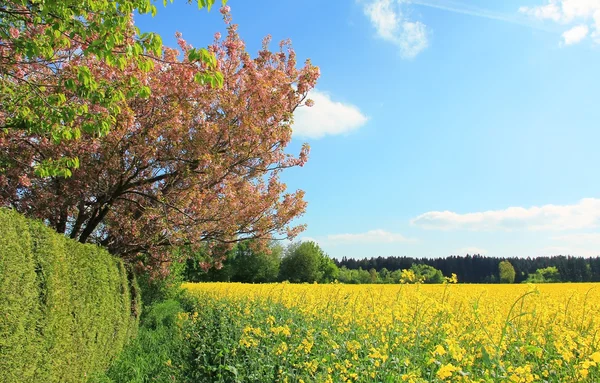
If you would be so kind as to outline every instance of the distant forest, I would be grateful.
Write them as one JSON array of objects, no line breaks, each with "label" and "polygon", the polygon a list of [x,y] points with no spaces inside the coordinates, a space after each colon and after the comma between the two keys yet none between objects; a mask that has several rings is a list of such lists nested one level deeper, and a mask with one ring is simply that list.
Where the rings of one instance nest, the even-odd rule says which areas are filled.
[{"label": "distant forest", "polygon": [[508,260],[515,270],[515,283],[520,283],[525,281],[539,270],[554,267],[559,271],[559,280],[563,282],[600,282],[600,257],[586,258],[567,256],[557,256],[529,258],[501,258],[476,255],[467,255],[465,256],[451,256],[443,258],[419,258],[390,256],[390,257],[365,258],[359,260],[345,257],[334,261],[339,268],[344,267],[351,270],[369,270],[374,269],[381,274],[381,270],[393,272],[392,271],[411,268],[413,264],[423,264],[431,266],[439,270],[446,276],[456,274],[460,283],[494,283],[499,281],[499,262]]},{"label": "distant forest", "polygon": [[380,283],[442,283],[455,280],[453,274],[457,276],[458,283],[524,283],[583,282],[600,282],[600,257],[584,258],[569,256],[557,256],[530,258],[502,258],[477,255],[453,256],[440,258],[384,257],[357,259],[344,257],[340,260],[332,259],[314,242],[293,243],[285,248],[276,242],[269,243],[268,249],[257,246],[251,241],[242,241],[228,251],[220,267],[212,267],[206,261],[208,256],[204,250],[183,251],[179,256],[187,261],[179,266],[183,280],[196,282],[213,281],[255,283],[267,283],[281,281],[288,281],[294,283],[328,283],[335,282],[351,284]]}]

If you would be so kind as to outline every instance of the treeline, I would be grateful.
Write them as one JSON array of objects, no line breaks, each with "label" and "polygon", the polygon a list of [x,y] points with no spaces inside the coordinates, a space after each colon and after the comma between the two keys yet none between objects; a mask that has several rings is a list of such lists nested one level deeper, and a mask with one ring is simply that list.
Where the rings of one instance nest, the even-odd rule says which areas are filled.
[{"label": "treeline", "polygon": [[[559,255],[550,257],[522,258],[513,257],[509,258],[487,257],[476,255],[454,256],[431,258],[393,257],[376,257],[362,259],[344,258],[335,261],[338,267],[353,270],[374,270],[381,274],[385,274],[397,270],[408,269],[415,265],[427,265],[439,270],[444,275],[456,274],[460,283],[495,283],[500,282],[499,265],[501,261],[507,261],[514,267],[515,273],[514,283],[521,283],[526,281],[577,282],[600,282],[600,257],[586,258]],[[539,280],[545,274],[549,280]],[[552,272],[555,267],[557,273]]]},{"label": "treeline", "polygon": [[209,267],[205,260],[207,256],[205,251],[199,251],[185,255],[187,259],[182,275],[185,280],[193,282],[229,282],[262,283],[285,281],[296,283],[327,283],[335,281],[338,276],[338,268],[333,260],[329,258],[319,246],[313,242],[294,243],[285,248],[275,242],[271,243],[266,249],[258,247],[255,242],[249,240],[238,243],[231,251],[227,252],[226,257],[219,268],[213,266]]},{"label": "treeline", "polygon": [[192,282],[228,282],[261,283],[284,281],[295,283],[330,283],[336,281],[341,283],[356,284],[379,283],[442,283],[446,281],[453,281],[451,272],[446,278],[439,269],[427,265],[414,263],[403,269],[389,271],[385,269],[377,270],[373,268],[366,270],[361,268],[355,269],[350,269],[344,266],[339,267],[316,243],[312,242],[293,243],[286,248],[274,242],[266,249],[262,249],[252,241],[244,241],[237,244],[232,250],[228,252],[220,267],[208,267],[206,251],[198,251],[179,254],[180,258],[186,259],[183,270],[179,271],[185,280]]},{"label": "treeline", "polygon": [[344,257],[340,260],[331,259],[318,245],[312,242],[293,243],[286,248],[275,242],[271,243],[267,249],[261,249],[252,241],[242,241],[228,252],[220,268],[210,267],[205,261],[209,257],[202,251],[186,254],[181,257],[187,260],[182,267],[183,279],[193,282],[212,281],[254,283],[265,283],[283,281],[298,283],[314,282],[327,283],[335,281],[351,284],[384,283],[442,283],[456,276],[460,283],[518,283],[531,282],[535,283],[558,282],[600,282],[600,257],[584,258],[569,256],[559,256],[528,258],[509,258],[487,257],[479,255],[453,256],[441,258],[384,257],[357,259]]}]

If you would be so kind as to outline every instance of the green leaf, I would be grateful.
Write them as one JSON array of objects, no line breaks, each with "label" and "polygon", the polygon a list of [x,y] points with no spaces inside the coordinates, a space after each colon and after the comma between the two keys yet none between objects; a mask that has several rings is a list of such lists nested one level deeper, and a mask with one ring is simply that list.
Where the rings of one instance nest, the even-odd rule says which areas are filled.
[{"label": "green leaf", "polygon": [[147,86],[142,86],[140,89],[139,93],[140,97],[144,98],[148,98],[150,96],[151,92],[150,88]]},{"label": "green leaf", "polygon": [[187,52],[188,58],[189,62],[193,62],[199,59],[200,57],[196,49],[191,49]]},{"label": "green leaf", "polygon": [[217,71],[214,75],[217,81],[217,84],[219,88],[223,87],[224,81],[224,77],[222,73]]},{"label": "green leaf", "polygon": [[152,50],[153,52],[156,56],[160,56],[162,52],[162,40],[159,34],[153,34],[153,37],[151,42],[152,46]]},{"label": "green leaf", "polygon": [[101,124],[100,134],[103,135],[104,135],[110,131],[110,125],[108,121],[102,121]]},{"label": "green leaf", "polygon": [[80,83],[85,84],[83,85],[88,86],[92,80],[92,76],[90,71],[88,67],[83,66],[79,66],[81,67],[78,67],[78,72],[77,76]]},{"label": "green leaf", "polygon": [[199,84],[201,85],[205,85],[207,82],[206,75],[203,73],[199,72],[194,75],[194,81]]},{"label": "green leaf", "polygon": [[117,67],[122,70],[124,69],[127,63],[127,59],[126,58],[121,56],[117,60]]},{"label": "green leaf", "polygon": [[71,79],[67,79],[64,84],[65,84],[65,86],[68,90],[75,91],[76,87],[76,86],[75,82]]}]

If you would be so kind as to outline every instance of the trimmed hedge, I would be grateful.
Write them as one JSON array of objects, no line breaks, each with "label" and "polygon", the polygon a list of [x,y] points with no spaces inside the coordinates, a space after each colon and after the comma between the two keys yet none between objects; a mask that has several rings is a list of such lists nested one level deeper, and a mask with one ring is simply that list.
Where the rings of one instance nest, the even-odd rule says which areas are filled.
[{"label": "trimmed hedge", "polygon": [[84,382],[91,373],[106,369],[128,340],[137,330],[140,308],[138,288],[121,261],[99,247],[81,244],[56,233],[40,222],[27,219],[12,210],[0,209],[0,379],[1,383],[50,382]]}]

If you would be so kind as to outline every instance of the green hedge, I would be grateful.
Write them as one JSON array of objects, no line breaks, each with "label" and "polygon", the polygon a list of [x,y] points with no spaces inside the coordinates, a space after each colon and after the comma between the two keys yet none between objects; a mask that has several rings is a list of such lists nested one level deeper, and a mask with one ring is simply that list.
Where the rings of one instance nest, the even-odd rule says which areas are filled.
[{"label": "green hedge", "polygon": [[11,210],[0,209],[0,379],[1,383],[50,382],[84,382],[90,374],[106,368],[137,329],[140,309],[138,288],[121,261],[99,247],[77,243],[53,231],[40,222],[27,219]]}]

